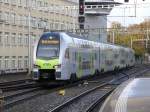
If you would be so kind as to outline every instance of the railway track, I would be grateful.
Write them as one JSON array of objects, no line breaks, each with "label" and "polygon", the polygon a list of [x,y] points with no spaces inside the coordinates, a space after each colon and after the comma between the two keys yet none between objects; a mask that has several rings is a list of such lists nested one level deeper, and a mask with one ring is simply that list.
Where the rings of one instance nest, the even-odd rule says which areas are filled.
[{"label": "railway track", "polygon": [[[72,107],[77,107],[76,105],[80,104],[81,103],[82,105],[85,99],[89,99],[89,103],[91,99],[92,101],[92,97],[90,100],[90,97],[95,95],[99,94],[97,98],[95,98],[95,100],[88,105],[84,105],[84,107],[77,106],[80,107],[78,108],[80,109],[76,108],[77,110],[75,111],[79,112],[77,111],[88,112],[93,112],[93,110],[95,107],[96,106],[104,101],[113,90],[120,84],[116,83],[118,84],[114,83],[120,81],[124,80],[124,78],[129,78],[128,75],[131,75],[130,74],[126,75],[125,75],[115,80],[105,83],[99,85],[78,95],[74,97],[73,97],[70,99],[57,106],[52,109],[48,110],[48,112],[70,112]],[[149,71],[149,69],[145,69],[140,72],[131,72],[136,76],[138,76],[148,71]]]},{"label": "railway track", "polygon": [[[25,88],[25,89],[18,92],[15,92],[15,93],[3,96],[4,101],[3,106],[4,109],[12,108],[11,107],[27,100],[28,100],[32,99],[41,95],[45,95],[50,93],[53,92],[54,92],[61,89],[68,88],[75,86],[76,86],[80,83],[83,83],[83,81],[80,81],[72,84],[61,86],[55,87],[49,90],[50,89],[46,89],[38,86],[36,87],[30,87],[30,89]],[[8,92],[10,91],[6,91],[4,92]]]},{"label": "railway track", "polygon": [[[100,92],[100,93],[105,91],[105,93],[100,96],[99,97],[99,98],[94,101],[93,100],[93,104],[92,103],[87,107],[91,107],[89,109],[87,108],[86,112],[87,111],[91,110],[93,105],[97,105],[98,102],[98,104],[100,103],[117,87],[124,79],[128,79],[130,74],[139,75],[149,70],[150,69],[146,69],[142,71],[140,70],[144,68],[137,67],[136,70],[134,67],[132,70],[131,68],[129,73],[120,73],[122,74],[121,77],[119,77],[116,79],[121,81],[118,83],[114,80],[103,84],[96,87],[95,86],[95,90],[94,89],[88,92],[87,91],[82,94],[81,96],[81,94],[67,101],[69,103],[64,102],[63,104],[58,106],[48,110],[50,111],[48,112],[57,112],[63,110],[63,108],[66,108],[67,104],[72,104],[72,102],[76,102],[78,99],[84,97],[87,93],[87,95],[94,92],[92,91],[97,91]],[[73,84],[66,85],[59,87],[54,88],[49,90],[44,90],[38,87],[36,87],[26,90],[9,95],[4,96],[4,98],[5,102],[3,107],[6,108],[4,109],[10,108],[15,105],[21,102],[23,102],[30,99],[37,97],[44,94],[44,95],[47,94],[54,92],[58,90],[64,89],[76,86],[79,84],[84,82],[85,81],[81,81]],[[15,85],[17,85],[16,83]],[[142,72],[139,72],[140,71]],[[100,90],[97,90],[98,89]]]},{"label": "railway track", "polygon": [[[111,92],[111,91],[107,93],[103,96],[94,101],[85,111],[86,112],[99,112],[95,109],[99,108],[107,97],[108,97]],[[148,69],[147,67],[146,69],[142,71],[137,73],[135,76],[135,77],[139,77],[140,76],[146,72],[150,71],[149,67]],[[134,73],[135,75],[135,72]],[[98,108],[96,108],[96,107],[97,107]]]},{"label": "railway track", "polygon": [[36,87],[40,85],[38,85],[30,79],[26,79],[24,80],[12,81],[8,82],[0,83],[0,89],[2,92],[13,91],[14,90],[25,89],[33,87]]},{"label": "railway track", "polygon": [[0,83],[0,88],[1,86],[5,86],[8,85],[6,86],[15,85],[28,82],[32,82],[32,79],[25,79],[23,80],[19,80],[7,82],[4,82]]},{"label": "railway track", "polygon": [[11,106],[16,104],[22,101],[24,101],[28,99],[30,99],[34,97],[39,95],[41,93],[39,92],[41,89],[42,88],[38,86],[40,85],[36,83],[32,80],[30,79],[26,79],[24,80],[11,81],[9,82],[0,83],[0,89],[2,93],[1,99],[2,97],[3,101],[3,108],[7,108],[11,107]]},{"label": "railway track", "polygon": [[11,107],[15,105],[20,103],[21,102],[31,99],[43,94],[45,91],[40,87],[35,87],[37,88],[33,88],[29,89],[14,93],[14,94],[4,96],[3,99],[4,99],[3,108],[6,109]]},{"label": "railway track", "polygon": [[[93,93],[98,92],[102,92],[103,90],[104,94],[103,93],[102,97],[107,96],[114,90],[117,86],[108,82],[106,83],[104,83],[97,86],[82,93],[68,100],[60,105],[59,105],[54,108],[50,110],[47,111],[50,112],[57,112],[61,111],[65,108],[66,108],[71,105],[73,105],[73,103],[75,103],[81,99],[82,99],[87,96],[91,96]],[[123,76],[118,79],[116,80],[120,80],[126,77],[127,76]],[[65,111],[62,111],[65,112],[66,111],[67,112],[67,108]]]}]

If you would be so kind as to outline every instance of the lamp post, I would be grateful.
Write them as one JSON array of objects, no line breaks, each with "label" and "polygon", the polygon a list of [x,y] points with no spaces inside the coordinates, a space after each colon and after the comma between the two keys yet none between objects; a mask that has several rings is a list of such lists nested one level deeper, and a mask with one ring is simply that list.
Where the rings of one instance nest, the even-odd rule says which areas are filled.
[{"label": "lamp post", "polygon": [[133,44],[132,35],[131,37],[131,41],[130,45],[131,49],[133,48]]},{"label": "lamp post", "polygon": [[112,43],[115,44],[115,34],[113,29],[112,35],[113,39],[112,38]]},{"label": "lamp post", "polygon": [[135,8],[135,16],[136,18],[136,14],[137,4],[137,0],[134,0]]},{"label": "lamp post", "polygon": [[28,11],[29,11],[28,14],[28,75],[32,74],[31,73],[31,63],[32,59],[31,54],[31,33],[30,35],[31,31],[31,9],[30,4],[29,2]]},{"label": "lamp post", "polygon": [[149,23],[147,20],[146,27],[147,25],[146,36],[146,48],[148,48],[149,35],[148,25],[149,27],[148,23]]}]

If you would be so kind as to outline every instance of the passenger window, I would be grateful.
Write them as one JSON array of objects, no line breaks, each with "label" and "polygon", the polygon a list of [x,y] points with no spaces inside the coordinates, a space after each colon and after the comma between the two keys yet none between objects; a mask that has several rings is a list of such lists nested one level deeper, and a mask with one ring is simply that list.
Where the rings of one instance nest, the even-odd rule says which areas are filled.
[{"label": "passenger window", "polygon": [[97,60],[97,54],[95,52],[95,60]]},{"label": "passenger window", "polygon": [[67,48],[65,52],[65,58],[68,59],[70,58],[69,53],[69,48]]},{"label": "passenger window", "polygon": [[114,54],[114,58],[118,58],[119,54]]},{"label": "passenger window", "polygon": [[77,52],[75,52],[75,62],[77,59]]}]

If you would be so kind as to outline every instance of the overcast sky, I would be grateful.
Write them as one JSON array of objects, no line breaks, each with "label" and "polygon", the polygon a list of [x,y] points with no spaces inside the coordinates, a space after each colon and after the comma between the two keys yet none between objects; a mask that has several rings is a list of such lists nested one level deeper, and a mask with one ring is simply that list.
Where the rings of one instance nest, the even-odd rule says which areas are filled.
[{"label": "overcast sky", "polygon": [[[118,6],[112,10],[109,16],[108,17],[108,27],[110,27],[110,25],[113,21],[117,21],[119,22],[124,26],[129,26],[127,25],[139,23],[143,21],[144,21],[145,18],[150,18],[150,0],[144,0],[146,1],[140,0],[129,0],[129,3],[124,3],[124,0],[116,0],[114,1],[123,3],[122,5]],[[136,5],[137,7],[135,11],[135,2],[138,5]],[[136,15],[135,13],[136,11]]]}]

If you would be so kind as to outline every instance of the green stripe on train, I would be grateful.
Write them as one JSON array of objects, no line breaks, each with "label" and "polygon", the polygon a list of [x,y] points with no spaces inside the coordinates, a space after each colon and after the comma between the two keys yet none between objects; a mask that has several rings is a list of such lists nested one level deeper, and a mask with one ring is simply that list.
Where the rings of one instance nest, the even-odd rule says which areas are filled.
[{"label": "green stripe on train", "polygon": [[40,66],[40,69],[54,69],[54,66],[57,65],[58,65],[59,61],[58,57],[57,59],[46,60],[38,59],[36,61],[36,65]]}]

